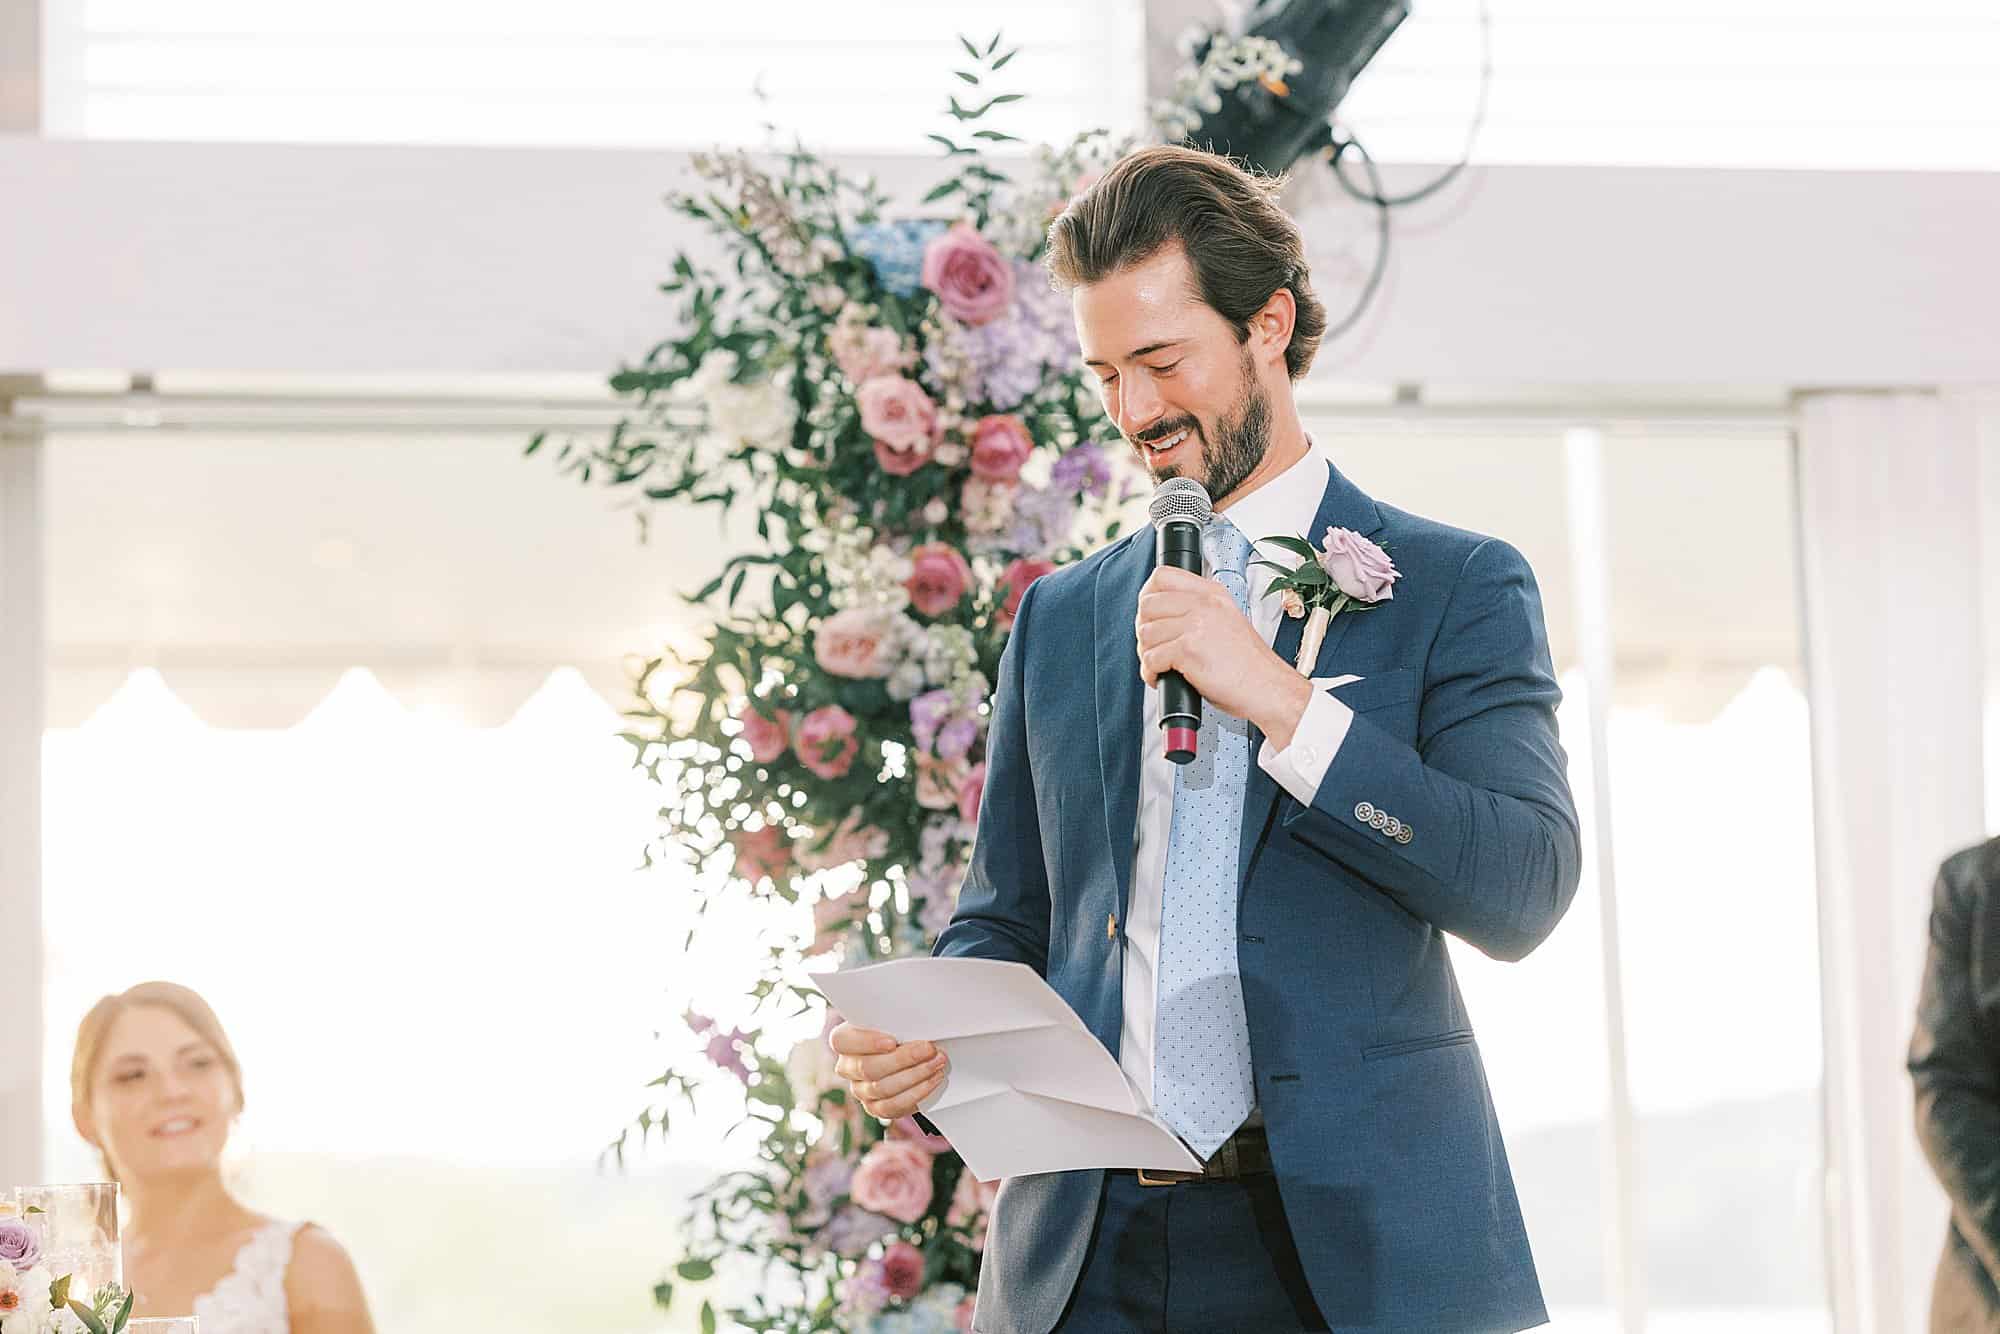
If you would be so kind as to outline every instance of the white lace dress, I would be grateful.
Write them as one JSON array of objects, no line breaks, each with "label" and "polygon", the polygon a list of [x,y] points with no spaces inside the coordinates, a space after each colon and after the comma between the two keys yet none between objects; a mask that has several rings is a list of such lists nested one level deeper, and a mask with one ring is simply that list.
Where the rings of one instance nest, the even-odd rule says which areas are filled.
[{"label": "white lace dress", "polygon": [[275,1220],[260,1228],[238,1251],[232,1270],[208,1293],[196,1299],[193,1309],[202,1334],[289,1334],[290,1326],[285,1280],[292,1253],[294,1236],[303,1224]]}]

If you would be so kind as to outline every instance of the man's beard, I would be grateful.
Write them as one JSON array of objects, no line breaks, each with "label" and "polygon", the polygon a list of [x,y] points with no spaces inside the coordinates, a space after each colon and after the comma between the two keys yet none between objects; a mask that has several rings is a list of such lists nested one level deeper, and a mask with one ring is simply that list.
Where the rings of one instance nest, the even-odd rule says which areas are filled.
[{"label": "man's beard", "polygon": [[[1255,379],[1249,357],[1243,359],[1243,391],[1234,407],[1218,419],[1212,439],[1193,416],[1176,419],[1148,431],[1142,440],[1162,440],[1183,429],[1191,430],[1200,442],[1202,467],[1211,503],[1221,505],[1262,463],[1269,445],[1270,408],[1268,398]],[[1154,470],[1142,444],[1134,444],[1156,483],[1182,475],[1181,469],[1173,464]]]}]

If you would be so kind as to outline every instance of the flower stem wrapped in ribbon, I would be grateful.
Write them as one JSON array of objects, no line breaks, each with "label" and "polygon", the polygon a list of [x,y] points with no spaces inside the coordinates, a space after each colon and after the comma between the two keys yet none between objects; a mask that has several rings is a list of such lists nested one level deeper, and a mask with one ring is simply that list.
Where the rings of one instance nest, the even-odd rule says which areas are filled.
[{"label": "flower stem wrapped in ribbon", "polygon": [[1329,526],[1320,548],[1314,548],[1306,539],[1287,536],[1270,536],[1262,541],[1301,557],[1295,568],[1265,558],[1254,561],[1278,572],[1265,596],[1279,596],[1289,617],[1308,617],[1295,666],[1300,673],[1309,676],[1332,618],[1346,610],[1367,611],[1393,598],[1393,585],[1401,575],[1383,548],[1350,529]]}]

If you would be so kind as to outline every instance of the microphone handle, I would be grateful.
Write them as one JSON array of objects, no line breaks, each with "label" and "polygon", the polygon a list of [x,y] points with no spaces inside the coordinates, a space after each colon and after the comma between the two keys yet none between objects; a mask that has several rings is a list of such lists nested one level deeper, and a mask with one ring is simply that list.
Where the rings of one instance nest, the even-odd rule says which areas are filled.
[{"label": "microphone handle", "polygon": [[[1202,701],[1199,694],[1179,672],[1168,671],[1160,676],[1161,720],[1166,756],[1173,763],[1186,764],[1196,758],[1198,733],[1202,716]],[[1158,564],[1188,571],[1198,576],[1204,572],[1200,544],[1201,526],[1189,520],[1173,519],[1156,525],[1156,552]]]}]

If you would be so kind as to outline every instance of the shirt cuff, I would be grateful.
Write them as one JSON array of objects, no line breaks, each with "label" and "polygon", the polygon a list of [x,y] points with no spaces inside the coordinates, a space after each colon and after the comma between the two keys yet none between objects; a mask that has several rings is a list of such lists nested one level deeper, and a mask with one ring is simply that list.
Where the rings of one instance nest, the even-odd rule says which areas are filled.
[{"label": "shirt cuff", "polygon": [[1330,694],[1314,688],[1289,746],[1276,751],[1267,737],[1259,749],[1258,762],[1261,768],[1298,801],[1310,807],[1326,774],[1343,743],[1354,715],[1350,708]]}]

